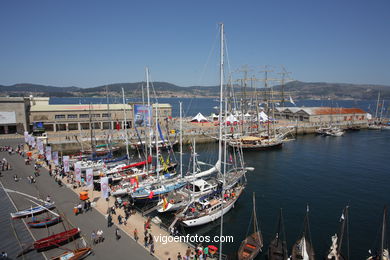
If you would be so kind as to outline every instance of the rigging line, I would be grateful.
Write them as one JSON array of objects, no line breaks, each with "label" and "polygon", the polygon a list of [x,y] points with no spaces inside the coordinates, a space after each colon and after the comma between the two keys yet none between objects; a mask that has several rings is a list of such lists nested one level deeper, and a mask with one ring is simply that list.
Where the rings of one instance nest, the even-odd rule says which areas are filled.
[{"label": "rigging line", "polygon": [[198,80],[198,85],[200,85],[203,80],[204,76],[205,73],[208,66],[210,62],[211,56],[215,51],[219,36],[219,32],[218,29],[216,35],[215,33],[215,38],[211,49],[210,49],[208,57],[205,64],[204,65],[202,72]]}]

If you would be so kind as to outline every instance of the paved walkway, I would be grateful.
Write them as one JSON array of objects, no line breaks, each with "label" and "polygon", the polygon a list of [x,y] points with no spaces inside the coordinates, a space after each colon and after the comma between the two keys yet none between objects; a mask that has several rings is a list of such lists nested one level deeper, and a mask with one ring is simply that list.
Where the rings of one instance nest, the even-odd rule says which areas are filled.
[{"label": "paved walkway", "polygon": [[[27,177],[33,175],[33,166],[25,166],[23,158],[18,155],[10,155],[6,152],[0,152],[0,159],[4,157],[11,163],[13,170],[9,171],[4,171],[1,180],[5,188],[15,190],[37,197],[45,199],[48,194],[55,203],[59,211],[65,215],[68,223],[58,224],[48,229],[31,229],[34,237],[38,239],[42,238],[54,233],[63,232],[64,226],[69,226],[69,223],[75,227],[79,227],[83,236],[89,245],[91,245],[90,236],[93,230],[102,229],[104,233],[105,241],[93,247],[94,254],[87,259],[155,259],[155,257],[151,256],[142,246],[138,244],[131,238],[125,235],[119,240],[115,240],[115,226],[107,229],[107,221],[101,213],[94,209],[91,211],[75,217],[72,211],[75,204],[79,201],[76,193],[64,186],[60,188],[49,175],[47,170],[41,169],[41,176],[36,178],[36,184],[29,184]],[[18,209],[30,208],[32,203],[22,196],[14,193],[8,193]],[[22,139],[0,140],[0,145],[10,145],[14,147],[19,143],[23,143]],[[63,249],[58,248],[47,251],[44,254],[49,258],[64,253]],[[62,247],[64,248],[75,248],[77,244],[81,245],[82,241],[79,239]],[[21,180],[16,183],[13,179],[13,174],[17,174]],[[1,212],[2,215],[9,215],[10,212]]]}]

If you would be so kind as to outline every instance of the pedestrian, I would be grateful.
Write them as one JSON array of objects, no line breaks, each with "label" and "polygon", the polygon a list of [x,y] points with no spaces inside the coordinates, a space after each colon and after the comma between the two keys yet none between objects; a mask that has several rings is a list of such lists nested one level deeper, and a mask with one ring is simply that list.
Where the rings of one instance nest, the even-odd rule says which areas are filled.
[{"label": "pedestrian", "polygon": [[178,252],[177,259],[178,260],[182,260],[182,257],[180,252]]},{"label": "pedestrian", "polygon": [[14,177],[14,181],[17,182],[19,181],[17,180],[19,180],[17,175],[15,173]]},{"label": "pedestrian", "polygon": [[112,218],[110,214],[107,216],[107,227],[111,227],[112,223]]},{"label": "pedestrian", "polygon": [[191,247],[190,249],[189,245],[186,251],[186,255],[187,259],[189,259],[191,254]]},{"label": "pedestrian", "polygon": [[152,240],[150,244],[150,254],[153,255],[154,253],[154,241]]},{"label": "pedestrian", "polygon": [[91,202],[88,198],[87,203],[87,208],[88,210],[92,210],[91,206]]},{"label": "pedestrian", "polygon": [[104,242],[104,239],[103,232],[100,228],[99,232],[100,240],[99,238],[100,242]]},{"label": "pedestrian", "polygon": [[117,227],[115,232],[116,240],[119,240],[121,237],[120,232],[118,228]]},{"label": "pedestrian", "polygon": [[80,202],[77,207],[78,209],[78,213],[81,214],[82,214],[82,205]]},{"label": "pedestrian", "polygon": [[119,214],[117,218],[118,220],[118,222],[121,226],[122,222],[122,216]]},{"label": "pedestrian", "polygon": [[91,235],[91,239],[93,244],[95,245],[97,241],[96,240],[96,235],[94,230]]},{"label": "pedestrian", "polygon": [[147,249],[148,245],[148,237],[146,234],[144,237],[144,245]]},{"label": "pedestrian", "polygon": [[46,202],[50,203],[51,201],[51,197],[48,195],[46,199]]},{"label": "pedestrian", "polygon": [[136,227],[133,232],[134,236],[134,239],[137,243],[139,238],[138,236],[138,232]]},{"label": "pedestrian", "polygon": [[76,217],[78,214],[78,209],[77,204],[73,209],[73,211]]},{"label": "pedestrian", "polygon": [[8,259],[8,256],[6,252],[4,250],[1,255],[2,259]]}]

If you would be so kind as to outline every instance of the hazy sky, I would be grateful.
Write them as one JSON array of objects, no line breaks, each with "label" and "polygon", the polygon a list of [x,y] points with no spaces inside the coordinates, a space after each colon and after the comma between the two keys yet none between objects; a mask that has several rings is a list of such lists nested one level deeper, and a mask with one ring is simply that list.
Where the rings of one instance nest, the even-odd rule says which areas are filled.
[{"label": "hazy sky", "polygon": [[[0,84],[7,85],[24,82],[48,85],[90,87],[111,83],[141,81],[145,79],[144,72],[145,65],[151,68],[152,81],[166,81],[181,86],[218,84],[218,66],[219,60],[218,23],[223,22],[225,26],[228,58],[231,70],[235,71],[247,63],[253,70],[249,73],[258,77],[262,66],[270,64],[276,72],[282,64],[292,73],[290,77],[303,81],[316,81],[358,83],[390,84],[390,0],[363,1],[357,0],[279,0],[266,1],[200,0],[117,1],[77,0],[56,1],[50,0],[1,0],[0,5]],[[235,72],[234,77],[239,78],[239,74]]]}]

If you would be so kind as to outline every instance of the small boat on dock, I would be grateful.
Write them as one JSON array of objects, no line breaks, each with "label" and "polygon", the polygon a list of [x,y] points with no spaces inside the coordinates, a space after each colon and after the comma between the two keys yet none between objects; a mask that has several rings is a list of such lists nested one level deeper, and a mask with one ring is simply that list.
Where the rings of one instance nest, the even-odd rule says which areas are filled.
[{"label": "small boat on dock", "polygon": [[80,232],[80,228],[72,228],[74,229],[67,230],[63,232],[52,235],[36,241],[33,244],[34,249],[38,250],[36,251],[41,251],[49,249],[55,247],[57,247],[71,241],[78,236]]},{"label": "small boat on dock", "polygon": [[241,148],[245,150],[265,150],[281,148],[283,144],[283,141],[277,137],[273,138],[268,138],[252,136],[244,136],[238,139],[231,139],[229,142],[229,146],[236,148]]},{"label": "small boat on dock", "polygon": [[55,208],[55,207],[54,203],[46,203],[42,206],[31,207],[30,209],[27,209],[13,213],[10,213],[10,214],[13,220],[14,219],[26,217],[39,214],[51,209]]},{"label": "small boat on dock", "polygon": [[307,206],[307,209],[304,221],[304,229],[302,235],[296,242],[293,246],[292,249],[292,253],[291,260],[303,260],[301,259],[310,260],[315,260],[315,255],[311,239],[309,224],[309,219],[308,212],[309,214],[309,209]]},{"label": "small boat on dock", "polygon": [[256,213],[255,200],[255,193],[253,193],[253,213],[252,217],[253,223],[253,233],[245,238],[242,242],[238,251],[238,260],[251,260],[255,258],[261,251],[263,246],[263,239],[259,228],[258,225]]},{"label": "small boat on dock", "polygon": [[287,260],[288,257],[287,248],[285,237],[284,227],[283,222],[282,209],[280,209],[280,213],[278,223],[278,228],[275,237],[271,242],[269,246],[268,255],[268,260]]},{"label": "small boat on dock", "polygon": [[31,228],[42,228],[51,226],[61,222],[62,221],[61,217],[53,216],[55,217],[50,217],[42,219],[34,219],[30,222],[27,223],[27,225]]},{"label": "small boat on dock", "polygon": [[[348,260],[349,258],[349,248],[347,248],[347,255],[342,254],[342,253],[341,249],[344,238],[344,234],[346,233],[348,224],[348,210],[349,206],[346,206],[343,211],[342,215],[340,219],[341,225],[339,234],[336,234],[331,237],[332,243],[332,244],[328,252],[327,258],[325,259],[334,260]],[[349,239],[347,235],[347,240]]]},{"label": "small boat on dock", "polygon": [[81,248],[71,251],[69,251],[60,255],[56,257],[52,257],[51,260],[77,260],[82,259],[91,254],[93,248],[87,247],[83,248]]},{"label": "small boat on dock", "polygon": [[390,259],[389,252],[389,247],[387,233],[387,207],[385,206],[383,211],[383,215],[381,227],[381,238],[380,243],[378,248],[373,252],[369,249],[370,256],[366,259],[369,260],[378,260],[376,259],[383,260],[388,260]]}]

